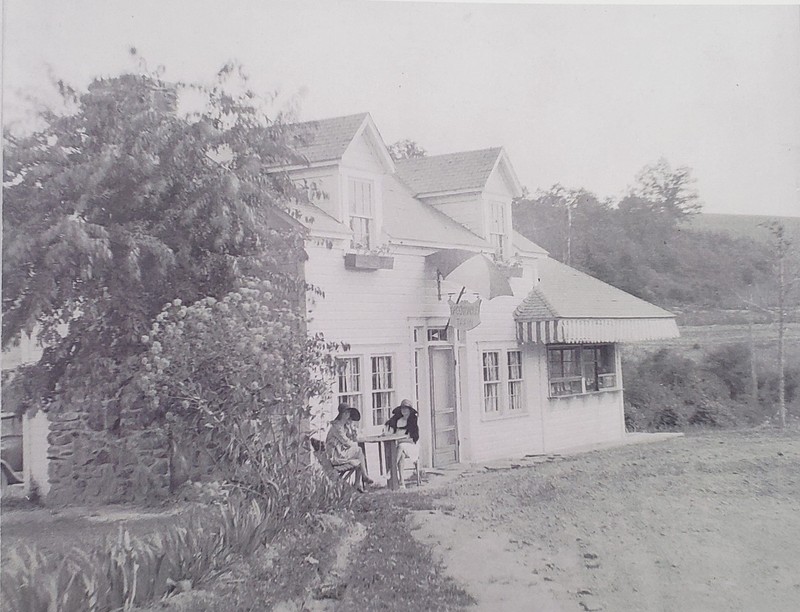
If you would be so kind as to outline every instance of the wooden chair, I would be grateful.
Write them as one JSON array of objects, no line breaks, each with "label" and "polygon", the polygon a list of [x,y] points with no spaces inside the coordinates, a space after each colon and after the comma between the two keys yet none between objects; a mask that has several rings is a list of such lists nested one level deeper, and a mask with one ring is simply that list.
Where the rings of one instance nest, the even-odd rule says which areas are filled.
[{"label": "wooden chair", "polygon": [[329,474],[335,474],[343,479],[347,480],[351,484],[355,485],[355,475],[358,468],[347,466],[334,466],[330,461],[325,448],[325,442],[314,438],[310,438],[315,457],[325,471]]}]

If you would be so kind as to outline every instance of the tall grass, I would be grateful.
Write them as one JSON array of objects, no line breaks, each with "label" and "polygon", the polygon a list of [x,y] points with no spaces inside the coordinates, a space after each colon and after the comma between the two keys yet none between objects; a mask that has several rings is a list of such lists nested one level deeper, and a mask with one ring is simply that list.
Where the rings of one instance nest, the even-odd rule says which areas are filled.
[{"label": "tall grass", "polygon": [[62,612],[128,610],[210,581],[226,570],[236,558],[247,557],[266,544],[278,528],[279,519],[254,500],[232,500],[222,510],[206,510],[193,512],[185,525],[166,527],[163,532],[143,537],[134,537],[122,527],[116,536],[89,550],[74,548],[68,554],[49,557],[34,548],[24,546],[11,552],[5,561],[0,582],[4,610],[23,612],[57,611]]}]

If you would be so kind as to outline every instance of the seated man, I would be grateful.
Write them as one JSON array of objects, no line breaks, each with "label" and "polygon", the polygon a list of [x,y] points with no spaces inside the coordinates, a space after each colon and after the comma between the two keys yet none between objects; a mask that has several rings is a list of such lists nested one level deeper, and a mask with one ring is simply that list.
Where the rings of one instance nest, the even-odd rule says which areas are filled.
[{"label": "seated man", "polygon": [[373,480],[368,477],[366,471],[366,462],[363,452],[349,431],[349,423],[359,421],[361,417],[360,412],[344,403],[338,405],[338,415],[332,422],[326,438],[326,447],[329,458],[333,467],[339,471],[343,471],[354,468],[356,476],[356,486],[359,491],[364,492],[367,484],[372,484]]},{"label": "seated man", "polygon": [[404,487],[403,470],[407,461],[412,465],[418,462],[419,456],[418,442],[419,438],[418,415],[417,411],[413,408],[410,400],[404,399],[398,407],[393,410],[392,416],[386,423],[387,430],[391,433],[402,432],[409,436],[410,440],[401,440],[398,445],[397,461],[400,487]]}]

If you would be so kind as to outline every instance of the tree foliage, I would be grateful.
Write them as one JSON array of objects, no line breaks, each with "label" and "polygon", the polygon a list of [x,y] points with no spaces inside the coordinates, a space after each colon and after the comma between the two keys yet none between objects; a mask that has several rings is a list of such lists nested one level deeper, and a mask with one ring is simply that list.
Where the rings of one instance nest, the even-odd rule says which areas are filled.
[{"label": "tree foliage", "polygon": [[636,185],[619,202],[601,201],[592,193],[582,189],[567,189],[559,185],[515,202],[514,221],[516,229],[549,251],[553,257],[639,297],[667,306],[740,306],[739,294],[742,288],[767,277],[769,273],[769,253],[765,246],[750,239],[690,230],[681,222],[698,210],[700,200],[692,187],[691,171],[683,167],[673,172],[664,159],[646,168],[639,173]]},{"label": "tree foliage", "polygon": [[426,150],[413,140],[406,139],[402,139],[388,146],[388,151],[393,160],[398,161],[400,160],[425,157],[427,154]]},{"label": "tree foliage", "polygon": [[[209,296],[219,299],[242,284],[242,278],[254,276],[272,281],[275,304],[296,297],[297,285],[285,266],[302,259],[302,234],[282,211],[299,195],[286,176],[265,169],[296,158],[280,115],[271,121],[243,79],[241,93],[231,93],[230,83],[238,76],[236,66],[227,65],[210,87],[166,82],[156,75],[129,74],[94,81],[82,93],[60,84],[67,111],[42,113],[43,129],[24,136],[5,135],[3,234],[3,347],[9,346],[24,332],[37,332],[46,347],[41,361],[22,376],[34,402],[81,404],[96,412],[98,426],[114,426],[120,407],[134,404],[138,394],[131,382],[140,364],[141,339],[164,304],[178,297],[188,304]],[[200,102],[195,113],[180,112],[181,104],[188,97]]]}]

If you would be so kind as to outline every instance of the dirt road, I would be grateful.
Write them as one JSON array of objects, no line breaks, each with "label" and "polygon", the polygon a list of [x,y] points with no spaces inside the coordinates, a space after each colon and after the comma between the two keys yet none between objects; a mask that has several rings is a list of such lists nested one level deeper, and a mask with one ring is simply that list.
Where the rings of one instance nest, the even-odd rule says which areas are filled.
[{"label": "dirt road", "polygon": [[416,537],[434,546],[452,575],[463,583],[484,610],[607,611],[795,611],[800,609],[800,432],[773,431],[693,435],[664,442],[592,452],[541,463],[520,461],[517,469],[469,473],[447,485],[438,510],[415,515]]}]

